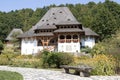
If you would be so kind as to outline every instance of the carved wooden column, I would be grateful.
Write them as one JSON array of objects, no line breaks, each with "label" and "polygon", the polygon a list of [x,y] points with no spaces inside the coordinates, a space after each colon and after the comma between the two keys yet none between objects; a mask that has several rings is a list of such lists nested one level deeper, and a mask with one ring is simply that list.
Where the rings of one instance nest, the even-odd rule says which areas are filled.
[{"label": "carved wooden column", "polygon": [[66,35],[64,35],[65,39],[64,38],[66,44]]}]

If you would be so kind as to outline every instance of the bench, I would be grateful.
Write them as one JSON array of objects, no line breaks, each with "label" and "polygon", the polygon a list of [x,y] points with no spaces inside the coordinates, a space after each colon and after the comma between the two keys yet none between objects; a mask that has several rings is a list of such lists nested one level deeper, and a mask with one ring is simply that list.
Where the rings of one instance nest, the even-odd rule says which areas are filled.
[{"label": "bench", "polygon": [[64,68],[66,74],[67,73],[71,73],[69,71],[70,69],[75,70],[75,73],[73,74],[80,75],[82,77],[89,77],[90,75],[90,73],[92,69],[92,67],[84,65],[72,66],[62,65],[61,68]]}]

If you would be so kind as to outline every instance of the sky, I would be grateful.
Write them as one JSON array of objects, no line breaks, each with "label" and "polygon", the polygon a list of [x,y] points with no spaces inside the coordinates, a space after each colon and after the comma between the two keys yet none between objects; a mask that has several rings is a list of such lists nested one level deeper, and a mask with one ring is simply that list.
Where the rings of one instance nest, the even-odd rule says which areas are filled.
[{"label": "sky", "polygon": [[[30,8],[34,10],[37,8],[41,8],[45,6],[48,6],[52,4],[60,5],[61,4],[66,4],[66,3],[70,4],[68,3],[73,4],[77,4],[78,3],[85,4],[91,1],[93,1],[97,3],[99,2],[103,2],[106,0],[0,0],[0,11],[7,12],[11,11],[12,10],[17,10],[25,8]],[[114,1],[120,4],[120,0],[112,0]]]}]

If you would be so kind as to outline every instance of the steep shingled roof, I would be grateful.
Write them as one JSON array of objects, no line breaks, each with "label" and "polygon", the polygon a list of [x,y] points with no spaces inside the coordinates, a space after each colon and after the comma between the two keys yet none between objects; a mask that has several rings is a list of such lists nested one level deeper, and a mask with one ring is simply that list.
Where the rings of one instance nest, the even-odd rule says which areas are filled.
[{"label": "steep shingled roof", "polygon": [[73,15],[70,10],[66,7],[54,7],[56,8],[52,8],[49,10],[47,12],[38,23],[29,30],[23,34],[18,36],[19,38],[22,37],[30,37],[34,35],[34,30],[39,29],[56,29],[56,26],[55,25],[59,24],[63,24],[64,21],[64,24],[72,24],[70,25],[75,24],[80,24]]},{"label": "steep shingled roof", "polygon": [[49,10],[48,11],[43,17],[35,26],[37,26],[36,29],[41,29],[43,25],[45,28],[45,25],[47,30],[47,27],[51,28],[49,27],[53,28],[51,26],[59,24],[80,24],[73,15],[70,10],[66,7],[54,7],[56,8],[52,8]]},{"label": "steep shingled roof", "polygon": [[[13,40],[13,34],[18,33],[19,34],[23,34],[23,31],[20,29],[14,28],[8,35],[6,39],[4,40]],[[16,35],[16,37],[17,37],[17,36]]]},{"label": "steep shingled roof", "polygon": [[85,35],[88,36],[100,36],[97,34],[89,28],[83,28],[84,32],[85,30]]},{"label": "steep shingled roof", "polygon": [[38,23],[29,30],[23,34],[19,35],[18,38],[26,37],[39,36],[44,36],[46,34],[48,36],[52,36],[53,35],[52,32],[51,31],[50,35],[48,33],[42,34],[44,33],[35,33],[34,34],[35,30],[45,29],[43,30],[47,29],[51,29],[55,30],[53,33],[60,32],[67,32],[65,31],[70,32],[85,32],[85,35],[89,35],[98,36],[97,34],[90,29],[86,28],[82,29],[77,29],[79,28],[74,29],[70,28],[71,29],[57,29],[57,26],[61,27],[58,25],[82,25],[82,24],[78,22],[71,12],[67,7],[54,7],[56,8],[52,8],[49,10],[47,12],[41,19]]}]

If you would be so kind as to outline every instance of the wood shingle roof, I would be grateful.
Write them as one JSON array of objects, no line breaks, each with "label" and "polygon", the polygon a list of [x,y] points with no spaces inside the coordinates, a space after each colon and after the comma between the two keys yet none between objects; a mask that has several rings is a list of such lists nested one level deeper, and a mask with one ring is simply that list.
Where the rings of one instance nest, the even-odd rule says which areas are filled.
[{"label": "wood shingle roof", "polygon": [[[54,7],[56,8],[52,8],[49,10],[47,12],[41,19],[38,23],[29,30],[23,34],[18,36],[20,38],[25,37],[40,36],[46,36],[44,35],[50,36],[55,35],[52,33],[63,32],[84,32],[86,36],[87,35],[92,35],[97,36],[97,34],[90,29],[86,28],[80,28],[82,29],[78,28],[76,28],[72,29],[74,28],[64,29],[57,29],[57,26],[62,25],[62,26],[67,25],[77,25],[81,26],[80,25],[82,26],[82,24],[76,20],[76,19],[71,12],[67,7]],[[53,29],[54,31],[49,34],[45,32],[44,33],[44,34],[40,32],[41,33],[35,33],[35,30],[42,30],[45,29],[43,30],[47,29],[48,30]]]},{"label": "wood shingle roof", "polygon": [[[20,29],[14,28],[8,35],[6,39],[4,40],[13,40],[13,36],[16,32],[18,35],[23,34],[23,31]],[[16,36],[17,38],[17,35]]]}]

